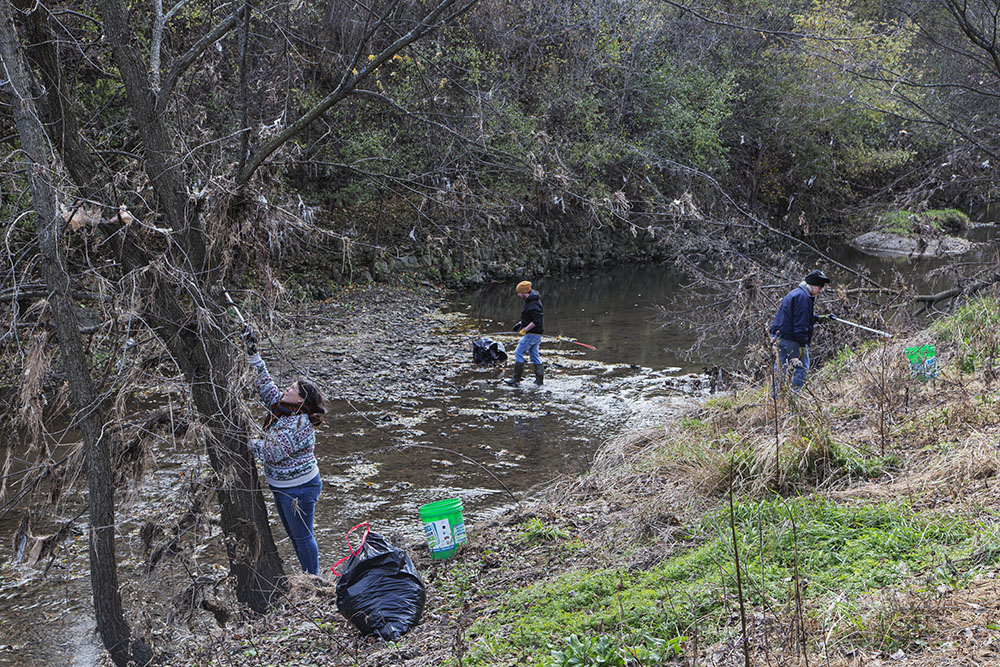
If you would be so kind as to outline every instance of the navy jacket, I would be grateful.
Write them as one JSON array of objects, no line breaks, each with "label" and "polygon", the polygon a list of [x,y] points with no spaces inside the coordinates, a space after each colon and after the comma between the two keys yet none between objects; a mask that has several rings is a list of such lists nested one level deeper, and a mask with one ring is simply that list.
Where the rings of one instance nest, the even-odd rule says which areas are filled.
[{"label": "navy jacket", "polygon": [[813,327],[818,318],[813,314],[814,298],[804,284],[800,284],[783,298],[770,329],[771,335],[796,342],[800,345],[809,345],[813,332]]},{"label": "navy jacket", "polygon": [[533,289],[525,300],[520,317],[521,328],[524,328],[529,322],[534,322],[535,327],[528,332],[532,334],[541,334],[544,332],[543,321],[543,311],[539,293]]}]

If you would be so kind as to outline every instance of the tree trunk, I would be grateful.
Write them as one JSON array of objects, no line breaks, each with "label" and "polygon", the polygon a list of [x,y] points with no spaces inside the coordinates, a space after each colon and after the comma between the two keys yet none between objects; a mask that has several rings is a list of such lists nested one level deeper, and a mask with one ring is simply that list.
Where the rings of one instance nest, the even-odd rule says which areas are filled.
[{"label": "tree trunk", "polygon": [[96,193],[91,185],[96,176],[95,161],[87,152],[80,139],[81,135],[76,115],[65,111],[71,102],[65,78],[60,69],[57,46],[58,40],[48,24],[50,14],[49,9],[29,0],[15,0],[15,5],[24,15],[24,27],[26,35],[26,55],[34,66],[40,78],[39,110],[50,141],[62,158],[63,165],[77,185],[85,190],[85,196],[93,199]]},{"label": "tree trunk", "polygon": [[147,665],[153,658],[151,647],[134,637],[124,617],[116,570],[114,488],[108,438],[104,437],[104,422],[100,399],[87,364],[78,321],[70,293],[69,277],[64,267],[60,241],[60,221],[57,214],[57,200],[50,176],[55,169],[50,158],[51,150],[29,91],[30,82],[14,27],[12,7],[7,0],[0,0],[0,51],[9,80],[6,87],[12,92],[14,114],[22,147],[28,158],[28,180],[34,203],[38,241],[43,259],[41,266],[49,291],[49,304],[59,341],[60,352],[86,451],[90,518],[89,560],[96,621],[103,642],[116,665]]},{"label": "tree trunk", "polygon": [[[166,258],[175,283],[151,285],[156,295],[150,302],[150,319],[190,383],[194,403],[212,433],[207,445],[211,464],[220,482],[218,494],[231,571],[235,577],[237,598],[262,614],[268,610],[274,596],[288,586],[270,528],[256,468],[248,444],[249,432],[235,404],[238,394],[230,380],[233,375],[233,346],[226,340],[226,333],[212,323],[224,320],[224,309],[211,302],[207,288],[217,277],[212,269],[206,249],[210,246],[194,202],[188,198],[182,159],[174,149],[163,113],[157,113],[156,101],[135,34],[129,27],[126,7],[118,0],[100,0],[98,6],[128,97],[132,115],[140,131],[146,158],[144,164],[167,225],[171,228],[178,248]],[[190,312],[180,305],[191,301]]]},{"label": "tree trunk", "polygon": [[226,380],[235,375],[228,351],[206,339],[205,350],[209,359],[216,359],[214,365],[202,367],[200,374],[192,377],[193,400],[200,413],[205,415],[214,441],[208,448],[210,462],[221,483],[217,492],[221,508],[221,520],[226,534],[226,545],[231,571],[235,578],[237,597],[258,612],[264,613],[288,586],[270,529],[265,502],[255,464],[249,451],[247,435],[250,431],[240,417],[239,394]]}]

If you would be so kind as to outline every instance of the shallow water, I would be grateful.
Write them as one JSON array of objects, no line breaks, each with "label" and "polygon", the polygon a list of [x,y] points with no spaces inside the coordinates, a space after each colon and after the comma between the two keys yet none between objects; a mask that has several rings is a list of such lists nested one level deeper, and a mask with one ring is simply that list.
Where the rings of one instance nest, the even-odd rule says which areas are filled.
[{"label": "shallow water", "polygon": [[[589,275],[544,278],[535,282],[545,305],[546,334],[568,336],[596,347],[596,351],[548,337],[540,350],[547,369],[544,386],[534,387],[529,364],[522,387],[512,389],[499,382],[509,369],[476,367],[472,362],[471,343],[481,334],[508,331],[519,315],[521,302],[506,283],[458,295],[448,307],[447,326],[433,335],[461,337],[469,356],[453,360],[430,342],[418,353],[434,371],[426,374],[426,391],[407,396],[400,392],[373,393],[369,400],[335,400],[318,437],[317,454],[325,487],[317,509],[316,528],[323,569],[348,553],[343,535],[353,526],[364,521],[401,544],[421,549],[422,531],[417,512],[420,504],[451,497],[462,498],[470,541],[476,539],[475,526],[507,511],[535,485],[585,470],[599,445],[623,429],[639,426],[693,400],[675,378],[721,362],[715,358],[686,361],[681,352],[693,343],[693,335],[681,326],[661,326],[655,306],[685,294],[684,277],[660,266],[622,267]],[[80,572],[56,570],[42,583],[36,574],[8,568],[0,582],[0,665],[97,665],[104,654],[93,631],[88,579]],[[837,261],[866,268],[878,279],[898,270],[912,281],[950,260],[909,261],[873,257],[842,247],[828,250]],[[191,464],[189,451],[161,452],[150,484],[175,485],[178,471]],[[395,360],[374,365],[372,384],[392,385],[394,370],[411,362]],[[0,539],[7,545],[17,522],[9,516],[0,526]],[[289,571],[295,561],[287,538],[278,543]],[[494,339],[506,343],[512,357],[516,336],[497,334]],[[276,539],[284,537],[276,517],[271,517]],[[202,553],[202,560],[221,560],[220,554]],[[939,288],[933,281],[924,281],[926,289]]]}]

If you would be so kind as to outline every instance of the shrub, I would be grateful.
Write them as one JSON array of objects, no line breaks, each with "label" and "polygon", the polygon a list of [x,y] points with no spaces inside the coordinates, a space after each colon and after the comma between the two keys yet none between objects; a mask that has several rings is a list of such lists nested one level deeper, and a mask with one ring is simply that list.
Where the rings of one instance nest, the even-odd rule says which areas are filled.
[{"label": "shrub", "polygon": [[955,313],[933,324],[931,330],[937,340],[942,343],[952,343],[956,345],[955,362],[957,368],[964,373],[972,373],[978,368],[993,368],[1000,351],[1000,304],[995,296],[983,296],[966,302],[959,307]]}]

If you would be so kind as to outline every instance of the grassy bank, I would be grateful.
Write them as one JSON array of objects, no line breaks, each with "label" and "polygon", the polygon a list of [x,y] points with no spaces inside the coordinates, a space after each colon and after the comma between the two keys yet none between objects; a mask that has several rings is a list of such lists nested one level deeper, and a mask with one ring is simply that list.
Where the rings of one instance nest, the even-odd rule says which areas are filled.
[{"label": "grassy bank", "polygon": [[[423,624],[393,645],[362,639],[336,614],[331,589],[309,586],[294,599],[309,601],[245,625],[238,649],[229,633],[225,663],[216,655],[200,664],[294,664],[291,657],[363,665],[561,665],[743,664],[745,645],[753,663],[784,664],[856,664],[906,658],[906,664],[936,665],[998,659],[993,647],[1000,642],[1000,599],[996,578],[1000,552],[1000,488],[994,480],[1000,467],[998,301],[993,295],[972,301],[918,336],[846,349],[812,377],[802,395],[773,397],[766,387],[752,386],[706,402],[684,418],[608,442],[585,477],[562,480],[539,495],[528,508],[491,526],[470,527],[471,542],[459,556],[436,565],[416,554],[429,591]],[[929,343],[936,345],[938,374],[928,382],[912,377],[904,348]]]},{"label": "grassy bank", "polygon": [[[939,650],[928,641],[947,617],[947,600],[993,579],[1000,548],[990,481],[1000,464],[997,448],[997,301],[993,298],[976,299],[913,339],[848,348],[812,378],[804,396],[772,398],[766,387],[751,387],[710,401],[684,419],[609,443],[586,478],[552,492],[539,506],[551,508],[512,531],[509,567],[550,570],[517,586],[499,576],[471,593],[492,600],[466,632],[467,652],[453,664],[658,664],[674,653],[688,662],[709,652],[740,652],[740,597],[752,654],[788,659],[805,649],[826,659],[860,653],[886,657],[901,650],[907,655]],[[938,352],[939,377],[926,383],[912,377],[903,349],[932,341]],[[991,634],[995,615],[980,626]],[[471,576],[455,566],[452,577]]]}]

